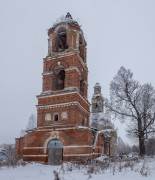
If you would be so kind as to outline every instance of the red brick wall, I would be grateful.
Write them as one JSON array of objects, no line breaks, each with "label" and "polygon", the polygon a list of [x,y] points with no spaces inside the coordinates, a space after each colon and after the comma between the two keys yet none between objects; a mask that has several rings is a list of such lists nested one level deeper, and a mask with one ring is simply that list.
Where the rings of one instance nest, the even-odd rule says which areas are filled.
[{"label": "red brick wall", "polygon": [[[61,129],[58,131],[56,128],[56,132],[59,132],[59,134],[57,138],[62,141],[64,147],[63,150],[64,159],[67,160],[77,158],[83,156],[87,158],[87,153],[90,157],[93,152],[93,147],[92,149],[93,143],[93,137],[92,132],[88,129]],[[45,142],[49,139],[50,140],[55,138],[51,136],[51,132],[55,133],[54,132],[54,130],[49,129],[41,129],[43,130],[31,132],[26,135],[24,139],[25,140],[24,145],[23,154],[24,160],[33,161],[42,161],[47,162],[48,153],[47,152],[47,146],[45,146]],[[77,154],[82,154],[81,156],[75,155]],[[75,147],[73,146],[77,146],[77,147]],[[80,147],[78,147],[78,146],[82,146]],[[86,156],[83,155],[86,154]],[[70,146],[72,147],[67,147]]]},{"label": "red brick wall", "polygon": [[[60,140],[63,144],[63,160],[66,161],[77,159],[91,158],[97,156],[101,153],[101,147],[103,141],[102,136],[98,136],[97,146],[93,150],[93,144],[94,138],[93,134],[91,130],[87,128],[89,125],[89,121],[90,105],[87,100],[88,78],[88,69],[86,63],[86,43],[81,48],[77,47],[78,43],[77,42],[78,33],[82,33],[81,32],[79,25],[74,24],[68,24],[69,31],[67,28],[67,41],[68,49],[63,52],[56,52],[55,47],[55,43],[57,43],[57,30],[59,25],[49,29],[48,34],[52,40],[52,54],[44,59],[43,66],[43,77],[42,94],[38,98],[38,104],[37,108],[38,112],[37,121],[38,125],[37,129],[30,132],[22,138],[16,139],[16,153],[22,155],[23,155],[24,160],[31,161],[38,161],[47,162],[48,158],[48,154],[47,147],[49,141],[55,138]],[[59,70],[63,69],[65,72],[65,85],[64,90],[56,91],[56,76]],[[47,121],[44,116],[48,113],[50,113],[52,119]],[[58,113],[58,121],[53,121],[53,117],[55,113]],[[67,112],[67,118],[63,120],[62,112]],[[85,128],[80,129],[76,126],[82,125],[83,121]],[[50,92],[52,95],[46,95],[46,91]],[[73,87],[75,89],[66,89]]]},{"label": "red brick wall", "polygon": [[[54,75],[55,71],[54,69],[59,67],[59,66],[63,66],[66,73],[65,82],[65,88],[70,87],[77,87],[79,90],[80,92],[80,80],[82,80],[86,82],[86,84],[84,96],[87,98],[87,80],[88,70],[83,64],[80,60],[80,56],[77,56],[77,54],[73,54],[75,55],[72,55],[64,57],[57,57],[56,59],[46,60],[44,62],[44,73],[47,73],[48,71],[48,74],[43,75],[43,91],[54,90],[55,90],[54,80]],[[70,67],[77,67],[78,71],[76,69],[72,70],[66,69]],[[61,64],[59,65],[58,65],[58,61]],[[81,74],[81,75],[79,74],[80,72]]]},{"label": "red brick wall", "polygon": [[16,147],[15,145],[15,150],[16,154],[21,155],[22,157],[23,153],[24,141],[24,137],[19,137],[21,138],[16,138],[15,141]]}]

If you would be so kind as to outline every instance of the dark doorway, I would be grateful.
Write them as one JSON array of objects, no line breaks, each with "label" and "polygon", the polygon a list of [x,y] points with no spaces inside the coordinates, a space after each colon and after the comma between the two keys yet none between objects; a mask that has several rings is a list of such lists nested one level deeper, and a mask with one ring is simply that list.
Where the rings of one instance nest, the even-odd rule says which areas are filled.
[{"label": "dark doorway", "polygon": [[48,143],[48,164],[51,165],[60,165],[62,164],[63,150],[63,146],[62,142],[56,139],[52,140]]}]

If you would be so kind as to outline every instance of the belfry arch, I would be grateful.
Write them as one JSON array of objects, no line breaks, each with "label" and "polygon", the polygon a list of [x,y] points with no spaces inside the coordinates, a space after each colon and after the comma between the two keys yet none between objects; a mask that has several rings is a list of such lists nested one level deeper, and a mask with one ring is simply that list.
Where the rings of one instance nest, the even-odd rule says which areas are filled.
[{"label": "belfry arch", "polygon": [[56,68],[54,71],[53,77],[53,81],[52,85],[53,83],[53,88],[52,89],[56,91],[59,90],[63,90],[65,87],[65,75],[66,77],[65,69],[63,68]]},{"label": "belfry arch", "polygon": [[59,27],[55,33],[56,33],[54,38],[54,42],[53,51],[56,52],[61,52],[66,50],[67,48],[68,50],[67,37],[67,32],[66,27]]}]

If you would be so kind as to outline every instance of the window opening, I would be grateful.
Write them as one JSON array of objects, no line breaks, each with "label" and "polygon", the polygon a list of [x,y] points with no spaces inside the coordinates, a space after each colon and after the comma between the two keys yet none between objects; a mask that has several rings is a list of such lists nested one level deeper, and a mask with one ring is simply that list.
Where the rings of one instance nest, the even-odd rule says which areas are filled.
[{"label": "window opening", "polygon": [[83,38],[81,34],[80,33],[79,40],[79,45],[82,45],[83,43]]},{"label": "window opening", "polygon": [[54,114],[54,121],[58,121],[58,114]]},{"label": "window opening", "polygon": [[95,106],[96,110],[98,108],[98,104],[96,102]]},{"label": "window opening", "polygon": [[64,49],[68,49],[67,40],[67,34],[66,29],[62,28],[60,30],[59,28],[58,35],[58,51],[60,52],[66,50]]},{"label": "window opening", "polygon": [[85,51],[84,40],[81,34],[79,36],[79,53],[80,57],[84,60],[85,55]]},{"label": "window opening", "polygon": [[80,82],[80,91],[83,96],[84,94],[84,83],[82,79]]},{"label": "window opening", "polygon": [[63,90],[65,85],[65,72],[66,71],[62,70],[58,73],[57,78],[57,88],[55,89],[59,90]]}]

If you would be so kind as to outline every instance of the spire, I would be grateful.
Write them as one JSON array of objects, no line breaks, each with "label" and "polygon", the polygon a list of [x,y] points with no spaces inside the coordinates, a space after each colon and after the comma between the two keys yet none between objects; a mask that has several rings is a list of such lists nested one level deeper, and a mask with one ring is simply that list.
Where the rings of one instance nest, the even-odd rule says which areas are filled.
[{"label": "spire", "polygon": [[73,19],[70,13],[68,12],[66,16],[65,17],[65,18],[72,19]]},{"label": "spire", "polygon": [[92,113],[98,113],[103,112],[103,104],[104,100],[102,95],[101,92],[101,87],[99,83],[96,83],[94,87],[94,93],[92,99]]}]

